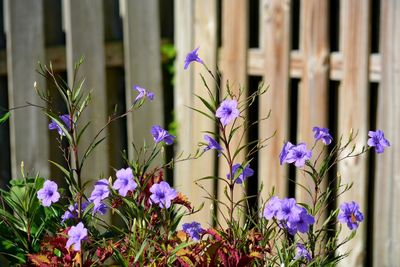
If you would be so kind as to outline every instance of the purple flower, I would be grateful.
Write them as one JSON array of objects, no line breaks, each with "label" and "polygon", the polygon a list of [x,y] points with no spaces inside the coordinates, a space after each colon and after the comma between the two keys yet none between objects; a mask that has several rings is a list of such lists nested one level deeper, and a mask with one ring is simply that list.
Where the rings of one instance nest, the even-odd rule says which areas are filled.
[{"label": "purple flower", "polygon": [[308,213],[306,209],[297,205],[301,210],[298,220],[290,220],[290,218],[287,222],[287,226],[289,233],[293,235],[297,233],[298,232],[303,233],[307,233],[309,230],[309,225],[314,224],[315,220],[313,216],[309,214]]},{"label": "purple flower", "polygon": [[309,262],[312,260],[311,256],[307,249],[301,243],[297,243],[296,246],[297,246],[295,258],[293,259],[303,259]]},{"label": "purple flower", "polygon": [[220,120],[223,126],[225,126],[240,115],[240,113],[238,109],[237,108],[237,102],[236,100],[232,100],[226,99],[220,105],[216,111],[216,117],[220,118]]},{"label": "purple flower", "polygon": [[182,225],[183,231],[187,233],[194,241],[198,241],[200,240],[200,236],[204,231],[204,229],[202,228],[200,223],[193,221],[195,222],[190,223],[186,223]]},{"label": "purple flower", "polygon": [[[255,173],[254,172],[248,165],[244,168],[240,165],[242,164],[236,164],[232,166],[232,173],[234,177],[237,175],[235,174],[240,172],[239,176],[236,178],[235,183],[240,184],[242,184],[246,178],[251,176]],[[227,177],[227,179],[231,180],[230,174],[228,172]]]},{"label": "purple flower", "polygon": [[109,184],[107,180],[108,179],[102,179],[98,181],[97,181],[95,185],[90,197],[89,200],[90,201],[94,203],[94,208],[97,208],[98,205],[100,205],[101,201],[108,197],[109,195]]},{"label": "purple flower", "polygon": [[133,88],[139,92],[138,96],[135,98],[134,103],[135,103],[147,97],[150,101],[154,100],[154,93],[146,90],[146,89],[143,88],[136,85]]},{"label": "purple flower", "polygon": [[[52,119],[52,120],[48,126],[49,130],[57,130],[58,134],[61,136],[65,136],[65,134],[62,129],[56,122],[56,121]],[[69,132],[71,129],[71,122],[69,114],[65,114],[58,117],[61,119],[68,130]]]},{"label": "purple flower", "polygon": [[389,141],[386,139],[385,139],[383,131],[379,130],[375,131],[369,131],[368,136],[370,137],[368,140],[368,145],[371,147],[375,147],[375,151],[378,153],[383,153],[385,147],[389,147],[390,145]]},{"label": "purple flower", "polygon": [[208,135],[204,135],[204,139],[208,142],[208,144],[204,149],[204,151],[207,151],[211,149],[214,149],[218,151],[218,156],[220,156],[223,149],[217,141]]},{"label": "purple flower", "polygon": [[338,216],[338,220],[342,223],[346,223],[348,227],[350,230],[354,230],[358,228],[359,221],[360,222],[362,222],[364,218],[363,215],[359,209],[359,205],[356,202],[352,201],[353,202],[346,203],[342,203],[340,206],[340,212]]},{"label": "purple flower", "polygon": [[93,216],[96,213],[98,213],[102,215],[106,214],[108,208],[107,205],[101,202],[99,204],[94,206],[92,213]]},{"label": "purple flower", "polygon": [[304,163],[311,158],[312,154],[311,150],[307,150],[306,146],[307,145],[303,143],[299,144],[299,145],[291,147],[288,151],[288,153],[284,161],[288,163],[294,163],[296,167],[302,167],[306,164]]},{"label": "purple flower", "polygon": [[71,210],[71,206],[73,209],[73,207],[71,204],[69,207],[61,217],[62,221],[61,221],[62,223],[69,219],[71,219],[75,217],[73,213],[72,214],[73,210]]},{"label": "purple flower", "polygon": [[60,195],[57,190],[58,190],[58,186],[55,182],[48,180],[47,179],[44,183],[43,188],[38,191],[37,193],[37,197],[41,202],[42,205],[46,207],[51,206],[51,204],[56,202],[60,199]]},{"label": "purple flower", "polygon": [[71,245],[74,245],[73,248],[74,251],[80,251],[81,249],[81,241],[87,238],[87,230],[84,226],[82,222],[80,222],[75,226],[73,226],[69,229],[68,234],[68,240],[66,244],[66,248],[69,249]]},{"label": "purple flower", "polygon": [[187,54],[186,57],[184,64],[184,69],[186,70],[191,62],[195,61],[200,63],[203,64],[204,64],[202,60],[199,57],[197,53],[197,52],[199,49],[199,47],[195,49]]},{"label": "purple flower", "polygon": [[273,196],[268,202],[265,207],[264,210],[263,214],[266,219],[269,220],[270,220],[277,215],[278,212],[281,208],[281,199],[275,196]]},{"label": "purple flower", "polygon": [[175,136],[174,136],[170,134],[166,130],[162,128],[158,125],[154,125],[151,130],[151,133],[153,137],[155,142],[157,143],[161,142],[165,142],[165,144],[169,145],[173,144]]},{"label": "purple flower", "polygon": [[125,169],[121,169],[116,172],[117,179],[116,180],[113,185],[114,189],[118,190],[119,194],[124,197],[127,195],[128,191],[132,191],[137,187],[137,183],[135,182],[133,178],[134,178],[131,168],[127,168]]},{"label": "purple flower", "polygon": [[322,140],[322,141],[325,145],[329,145],[331,143],[333,139],[329,132],[329,129],[325,128],[315,127],[313,127],[313,131],[315,132],[314,138],[318,141],[318,140]]},{"label": "purple flower", "polygon": [[285,161],[286,163],[286,159],[288,155],[289,151],[293,146],[294,148],[294,146],[291,142],[287,142],[286,145],[285,143],[280,154],[280,165],[282,165]]},{"label": "purple flower", "polygon": [[[78,205],[75,201],[74,205],[69,205],[68,210],[66,210],[64,214],[63,214],[61,218],[62,218],[62,222],[64,222],[69,219],[77,218],[78,216]],[[86,209],[89,204],[87,201],[82,201],[81,206],[81,210],[82,212]]]},{"label": "purple flower", "polygon": [[155,204],[159,204],[160,209],[161,208],[169,208],[171,204],[171,200],[173,200],[177,195],[177,193],[175,189],[171,188],[167,182],[163,181],[158,184],[153,184],[150,189],[151,194],[150,199],[151,203]]},{"label": "purple flower", "polygon": [[281,200],[281,208],[277,211],[276,215],[276,219],[282,221],[282,220],[291,221],[299,221],[300,219],[300,213],[302,212],[302,208],[300,207],[296,204],[296,200],[293,198],[286,198]]}]

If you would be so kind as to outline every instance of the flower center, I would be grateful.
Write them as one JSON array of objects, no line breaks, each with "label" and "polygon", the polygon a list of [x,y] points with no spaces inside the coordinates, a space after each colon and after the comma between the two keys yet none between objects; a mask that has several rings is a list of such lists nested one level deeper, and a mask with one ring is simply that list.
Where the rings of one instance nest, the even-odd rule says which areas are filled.
[{"label": "flower center", "polygon": [[160,199],[165,198],[165,193],[161,191],[160,191],[158,192],[157,193],[157,197]]},{"label": "flower center", "polygon": [[227,107],[225,107],[225,111],[226,115],[231,115],[232,111],[232,109]]},{"label": "flower center", "polygon": [[354,214],[355,213],[351,213],[351,219],[350,219],[352,223],[355,223],[357,220]]}]

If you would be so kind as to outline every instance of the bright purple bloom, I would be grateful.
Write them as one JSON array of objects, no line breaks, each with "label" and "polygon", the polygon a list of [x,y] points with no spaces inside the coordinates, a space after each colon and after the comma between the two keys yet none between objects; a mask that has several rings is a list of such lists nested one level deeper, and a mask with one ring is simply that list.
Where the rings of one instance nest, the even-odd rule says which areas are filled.
[{"label": "bright purple bloom", "polygon": [[368,145],[371,147],[375,147],[375,151],[378,153],[383,153],[385,147],[389,147],[390,145],[389,141],[386,139],[385,139],[383,131],[379,130],[375,131],[369,131],[368,136],[370,137],[368,140]]},{"label": "bright purple bloom", "polygon": [[310,262],[312,259],[310,254],[306,248],[301,243],[297,243],[296,246],[297,246],[295,258],[293,259],[302,259],[308,261],[306,262]]},{"label": "bright purple bloom", "polygon": [[298,220],[290,220],[290,218],[287,222],[287,226],[289,233],[293,235],[297,233],[298,232],[303,233],[307,233],[309,230],[309,225],[314,224],[315,220],[313,216],[309,214],[305,208],[297,205],[301,210]]},{"label": "bright purple bloom", "polygon": [[329,131],[330,130],[326,128],[314,127],[313,126],[313,130],[315,133],[314,137],[318,142],[318,140],[322,140],[322,141],[325,145],[329,145],[332,142],[333,138],[330,134]]},{"label": "bright purple bloom", "polygon": [[98,181],[97,181],[92,192],[90,197],[89,200],[90,201],[94,203],[95,208],[97,208],[98,205],[100,205],[101,201],[108,197],[109,195],[109,184],[107,179],[102,179]]},{"label": "bright purple bloom", "polygon": [[263,214],[266,219],[269,220],[270,220],[277,215],[278,212],[281,208],[281,199],[275,196],[273,196],[268,202],[265,207],[264,210]]},{"label": "bright purple bloom", "polygon": [[[236,173],[237,173],[241,172],[239,176],[236,178],[235,183],[240,184],[242,184],[246,178],[251,176],[255,173],[254,172],[249,166],[249,164],[244,168],[240,165],[242,164],[236,164],[232,166],[232,173],[235,178]],[[227,175],[227,179],[229,180],[233,179],[230,176],[229,172]]]},{"label": "bright purple bloom", "polygon": [[[69,205],[68,210],[66,210],[64,214],[63,214],[61,218],[62,218],[62,222],[64,222],[69,219],[77,218],[78,216],[78,205],[75,201],[74,205]],[[87,201],[83,201],[81,204],[81,210],[82,212],[86,209],[89,204]]]},{"label": "bright purple bloom", "polygon": [[200,223],[193,221],[195,222],[190,223],[186,223],[182,225],[183,231],[187,233],[194,241],[198,241],[200,240],[200,236],[204,231],[204,229],[202,228]]},{"label": "bright purple bloom", "polygon": [[217,141],[208,135],[204,135],[204,139],[208,142],[208,144],[204,149],[204,151],[207,151],[211,149],[214,149],[218,151],[218,156],[220,156],[223,149]]},{"label": "bright purple bloom", "polygon": [[107,205],[102,202],[98,203],[100,204],[94,206],[92,213],[93,216],[95,214],[98,213],[102,215],[106,214],[106,213],[108,209]]},{"label": "bright purple bloom", "polygon": [[237,108],[237,102],[236,100],[232,100],[226,99],[220,105],[216,111],[216,117],[220,118],[220,120],[223,126],[225,126],[240,115],[240,113],[238,109]]},{"label": "bright purple bloom", "polygon": [[69,219],[71,219],[75,217],[73,213],[72,214],[73,210],[71,210],[71,206],[73,209],[73,207],[71,204],[68,209],[69,210],[66,210],[64,214],[61,216],[62,220],[61,222],[63,223],[64,222]]},{"label": "bright purple bloom", "polygon": [[302,212],[302,208],[300,207],[296,204],[296,200],[293,198],[286,198],[281,200],[281,207],[276,214],[276,219],[282,221],[282,220],[291,221],[299,221],[300,219],[300,213]]},{"label": "bright purple bloom", "polygon": [[73,250],[76,251],[80,251],[81,249],[81,241],[86,239],[87,235],[87,230],[84,226],[82,222],[80,222],[75,226],[73,226],[69,229],[68,234],[68,240],[66,244],[66,248],[69,249],[71,245],[74,245]]},{"label": "bright purple bloom", "polygon": [[41,202],[42,205],[46,207],[51,206],[51,204],[56,202],[60,199],[60,195],[57,190],[58,190],[58,186],[55,182],[48,180],[46,180],[43,185],[43,188],[38,191],[37,193],[37,197]]},{"label": "bright purple bloom", "polygon": [[[65,134],[60,126],[52,119],[48,126],[49,130],[57,130],[58,134],[61,136],[65,136]],[[69,114],[65,114],[58,117],[61,119],[68,130],[69,132],[71,129],[71,122]]]},{"label": "bright purple bloom", "polygon": [[134,103],[135,103],[147,97],[150,101],[154,100],[154,93],[146,90],[146,89],[143,88],[136,85],[133,88],[139,92],[138,96],[135,98]]},{"label": "bright purple bloom", "polygon": [[186,70],[191,62],[195,61],[196,62],[200,62],[198,63],[204,64],[202,60],[199,57],[197,53],[197,52],[199,49],[199,47],[195,49],[187,54],[186,57],[184,64],[184,69]]},{"label": "bright purple bloom", "polygon": [[358,228],[359,222],[363,221],[364,217],[360,210],[359,211],[359,206],[356,202],[352,201],[353,202],[343,203],[340,206],[340,212],[338,216],[338,220],[342,223],[346,223],[348,227],[350,230],[354,230]]},{"label": "bright purple bloom", "polygon": [[175,136],[172,135],[158,125],[154,125],[151,130],[151,133],[153,137],[155,142],[157,143],[161,142],[165,142],[165,144],[169,145],[173,144]]},{"label": "bright purple bloom", "polygon": [[150,199],[151,203],[155,204],[159,204],[160,209],[161,208],[169,208],[171,204],[171,202],[177,195],[177,193],[175,189],[171,188],[167,182],[163,181],[157,184],[153,184],[150,189],[151,194]]},{"label": "bright purple bloom", "polygon": [[116,173],[117,178],[113,185],[113,188],[118,191],[120,195],[124,197],[127,195],[128,191],[132,191],[137,187],[137,183],[135,182],[133,178],[134,178],[131,168],[122,169],[124,168],[120,169]]},{"label": "bright purple bloom", "polygon": [[294,163],[296,167],[302,167],[306,164],[304,163],[311,158],[312,154],[311,150],[307,150],[306,145],[307,144],[302,143],[298,145],[290,148],[287,155],[285,160],[284,161],[288,163]]},{"label": "bright purple bloom", "polygon": [[288,143],[285,143],[280,154],[280,165],[282,165],[285,161],[286,163],[286,159],[288,155],[290,149],[294,147],[294,145],[290,142],[286,142]]}]

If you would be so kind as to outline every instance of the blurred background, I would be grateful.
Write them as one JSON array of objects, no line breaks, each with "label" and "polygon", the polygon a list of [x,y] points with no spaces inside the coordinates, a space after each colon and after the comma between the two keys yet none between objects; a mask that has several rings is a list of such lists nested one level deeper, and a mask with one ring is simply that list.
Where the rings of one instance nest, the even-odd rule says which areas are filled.
[{"label": "blurred background", "polygon": [[[398,266],[400,259],[400,231],[398,224],[400,217],[400,169],[395,167],[400,161],[400,147],[397,142],[400,129],[400,91],[396,88],[400,82],[400,1],[394,0],[127,0],[0,0],[0,115],[12,108],[24,106],[28,103],[43,105],[33,89],[34,81],[42,89],[55,92],[54,86],[36,73],[37,63],[52,64],[54,70],[71,85],[74,63],[84,55],[85,61],[78,75],[86,77],[85,88],[93,90],[93,99],[86,118],[93,121],[87,133],[93,136],[104,124],[116,105],[118,112],[123,112],[136,96],[133,86],[138,85],[156,93],[155,101],[146,103],[140,111],[111,125],[107,132],[108,137],[89,161],[84,175],[87,180],[107,177],[125,165],[120,152],[124,150],[133,158],[132,142],[140,146],[146,140],[151,143],[150,127],[157,123],[178,136],[175,145],[165,151],[166,157],[194,151],[203,140],[203,131],[216,130],[213,122],[187,107],[201,108],[201,102],[193,95],[208,96],[199,72],[212,90],[223,96],[226,80],[236,93],[241,87],[247,96],[256,90],[260,82],[269,87],[268,92],[257,100],[247,113],[248,121],[254,122],[270,114],[270,118],[250,130],[245,137],[248,142],[275,134],[266,148],[256,153],[251,165],[255,172],[243,189],[236,192],[237,199],[245,192],[256,195],[260,184],[264,186],[259,198],[251,201],[250,206],[259,209],[273,187],[279,197],[294,196],[301,202],[311,201],[294,183],[309,184],[303,174],[292,167],[279,165],[278,155],[284,142],[313,144],[312,126],[328,127],[335,139],[349,136],[351,129],[358,133],[356,151],[366,144],[369,130],[382,129],[392,146],[379,156],[372,151],[360,157],[341,162],[329,175],[331,182],[340,171],[343,182],[354,182],[351,191],[335,199],[330,209],[335,209],[341,202],[353,200],[359,203],[366,218],[355,237],[343,250],[352,249],[351,256],[342,262],[342,266]],[[9,121],[0,125],[0,182],[3,189],[11,178],[21,178],[20,165],[24,161],[25,171],[32,175],[38,174],[62,182],[62,175],[48,160],[63,163],[56,132],[48,131],[48,120],[38,108],[28,107],[12,111]],[[211,152],[197,160],[179,163],[174,170],[166,173],[167,180],[190,198],[195,205],[200,205],[206,193],[193,183],[201,177],[212,175],[226,176],[227,170],[215,153]],[[214,74],[221,73],[215,82],[200,64],[192,63],[188,70],[182,70],[186,53],[200,46],[199,55]],[[213,225],[219,216],[215,203],[207,201],[202,211],[192,217],[204,224]],[[217,182],[203,181],[201,186],[214,196],[223,196],[222,187]],[[54,98],[61,115],[66,111],[60,99]]]}]

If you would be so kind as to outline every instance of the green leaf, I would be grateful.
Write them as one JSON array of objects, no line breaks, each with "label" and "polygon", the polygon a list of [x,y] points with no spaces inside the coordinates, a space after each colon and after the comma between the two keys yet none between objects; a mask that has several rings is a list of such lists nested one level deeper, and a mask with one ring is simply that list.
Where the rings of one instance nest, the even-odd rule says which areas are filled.
[{"label": "green leaf", "polygon": [[82,88],[85,81],[85,80],[83,77],[79,82],[75,89],[74,90],[72,98],[73,102],[74,101],[76,100],[80,93]]},{"label": "green leaf", "polygon": [[83,134],[86,130],[90,124],[92,122],[88,121],[82,129],[81,131],[80,129],[77,139],[77,143],[78,145]]},{"label": "green leaf", "polygon": [[0,117],[0,124],[4,123],[5,122],[9,119],[10,115],[10,112],[6,112],[3,116]]},{"label": "green leaf", "polygon": [[134,264],[135,263],[138,261],[144,250],[147,245],[147,240],[145,240],[140,248],[140,250],[138,251],[134,260]]},{"label": "green leaf", "polygon": [[214,114],[216,110],[215,108],[216,107],[211,104],[213,103],[208,103],[204,98],[196,94],[194,95],[202,101],[202,102],[207,108],[210,112]]}]

